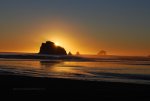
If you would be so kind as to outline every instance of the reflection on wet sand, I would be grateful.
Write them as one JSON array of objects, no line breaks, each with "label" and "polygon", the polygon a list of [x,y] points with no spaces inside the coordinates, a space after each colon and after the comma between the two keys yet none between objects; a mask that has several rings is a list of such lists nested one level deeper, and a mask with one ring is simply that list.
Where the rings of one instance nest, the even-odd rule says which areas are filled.
[{"label": "reflection on wet sand", "polygon": [[44,71],[49,71],[50,73],[61,74],[61,76],[65,76],[78,75],[89,75],[91,74],[86,72],[82,70],[81,71],[81,67],[77,68],[76,67],[72,65],[69,66],[65,63],[67,62],[59,61],[40,61],[40,62],[42,69],[46,70]]},{"label": "reflection on wet sand", "polygon": [[[149,83],[150,78],[149,73],[150,75],[149,61],[138,61],[139,64],[137,66],[137,61],[122,60],[114,62],[103,62],[83,61],[72,61],[56,60],[52,59],[54,60],[30,60],[5,59],[1,59],[0,62],[0,72],[4,73],[3,74],[7,72],[8,75],[8,73],[16,75],[24,75],[40,77],[64,78],[75,79],[94,80],[98,81],[103,79],[104,80],[113,80],[125,82],[125,81],[129,82],[129,80],[134,82],[145,83]],[[145,80],[147,81],[142,81]]]},{"label": "reflection on wet sand", "polygon": [[64,62],[61,61],[40,61],[41,68],[42,67],[48,68],[53,67]]}]

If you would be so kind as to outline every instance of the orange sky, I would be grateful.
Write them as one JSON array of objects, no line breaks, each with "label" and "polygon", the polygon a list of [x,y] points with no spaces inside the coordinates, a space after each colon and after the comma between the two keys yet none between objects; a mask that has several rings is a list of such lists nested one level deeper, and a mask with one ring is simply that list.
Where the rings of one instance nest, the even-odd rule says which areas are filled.
[{"label": "orange sky", "polygon": [[17,1],[9,0],[9,2],[2,1],[0,4],[0,52],[38,52],[40,47],[41,43],[49,40],[57,43],[68,51],[75,53],[78,51],[82,54],[97,54],[101,50],[107,50],[108,54],[115,55],[146,55],[146,56],[150,54],[150,34],[150,30],[149,26],[150,22],[150,10],[149,1],[145,1],[141,0],[136,1],[126,0],[122,1],[114,0],[109,2],[98,0],[89,0],[89,2],[79,1],[75,0],[70,2],[69,0],[65,2],[63,0],[59,0],[59,2],[54,1],[36,0],[37,1],[32,3],[29,1]]},{"label": "orange sky", "polygon": [[[143,46],[143,48],[139,47],[134,43],[133,45],[132,43],[130,44],[127,42],[123,42],[123,44],[120,40],[110,41],[105,40],[97,38],[92,34],[89,34],[92,32],[88,32],[84,26],[77,26],[76,23],[64,21],[61,21],[57,19],[50,23],[48,22],[43,23],[40,25],[38,25],[32,26],[31,30],[24,30],[26,31],[21,30],[21,29],[14,32],[10,32],[8,30],[8,33],[12,33],[10,34],[10,38],[9,35],[2,39],[0,44],[1,48],[0,51],[3,52],[30,52],[32,53],[37,52],[35,53],[39,52],[39,48],[42,42],[49,40],[54,42],[61,46],[63,46],[67,51],[67,52],[71,51],[74,55],[78,50],[81,54],[97,54],[101,49],[105,50],[111,55],[146,55],[148,54],[150,49]],[[23,33],[16,36],[11,35],[16,32],[19,33]],[[104,33],[108,33],[106,32],[101,32],[100,34]]]}]

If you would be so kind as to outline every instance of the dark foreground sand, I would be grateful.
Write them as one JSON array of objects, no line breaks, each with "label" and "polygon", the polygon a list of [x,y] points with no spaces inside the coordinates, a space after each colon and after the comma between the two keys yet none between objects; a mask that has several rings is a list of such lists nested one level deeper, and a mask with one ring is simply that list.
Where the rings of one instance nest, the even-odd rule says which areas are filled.
[{"label": "dark foreground sand", "polygon": [[61,79],[47,78],[29,77],[25,76],[5,75],[0,75],[0,90],[1,96],[5,95],[12,96],[17,96],[15,97],[22,96],[29,96],[34,97],[35,95],[36,99],[38,96],[42,97],[65,99],[122,99],[120,100],[129,99],[142,99],[140,100],[148,99],[146,100],[150,99],[150,85],[137,84],[121,83],[104,82],[86,81],[73,80]]}]

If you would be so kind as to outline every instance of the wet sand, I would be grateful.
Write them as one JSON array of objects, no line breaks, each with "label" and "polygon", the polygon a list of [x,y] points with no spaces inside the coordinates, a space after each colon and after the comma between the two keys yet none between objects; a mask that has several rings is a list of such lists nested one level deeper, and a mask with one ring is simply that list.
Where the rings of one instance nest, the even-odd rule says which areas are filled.
[{"label": "wet sand", "polygon": [[[16,75],[12,75],[12,73],[7,72],[9,73],[1,73],[0,76],[0,88],[1,98],[3,95],[8,96],[12,96],[19,97],[21,96],[23,98],[27,96],[38,98],[36,97],[42,97],[52,99],[62,99],[67,101],[71,101],[75,99],[77,100],[84,99],[88,100],[89,99],[96,99],[99,101],[103,99],[105,100],[108,99],[110,100],[115,99],[119,99],[119,101],[127,100],[131,99],[138,100],[146,100],[150,99],[150,85],[143,84],[127,83],[113,82],[93,81],[74,80],[68,79],[51,78],[33,77]],[[29,55],[0,55],[0,58],[15,59],[26,59],[54,59],[58,60],[59,59],[68,60],[72,59],[81,60],[90,60],[88,59],[77,57],[69,57],[71,56],[58,57],[48,56],[50,57],[45,56]],[[149,61],[149,57],[148,60],[146,57],[146,61]]]},{"label": "wet sand", "polygon": [[121,83],[113,82],[101,82],[91,81],[71,80],[67,79],[51,78],[31,77],[26,76],[8,75],[0,75],[0,93],[6,95],[10,95],[18,97],[19,96],[30,96],[34,97],[41,96],[50,98],[73,99],[123,99],[132,99],[130,98],[136,99],[140,99],[142,100],[147,99],[145,100],[150,99],[150,85],[142,84]]}]

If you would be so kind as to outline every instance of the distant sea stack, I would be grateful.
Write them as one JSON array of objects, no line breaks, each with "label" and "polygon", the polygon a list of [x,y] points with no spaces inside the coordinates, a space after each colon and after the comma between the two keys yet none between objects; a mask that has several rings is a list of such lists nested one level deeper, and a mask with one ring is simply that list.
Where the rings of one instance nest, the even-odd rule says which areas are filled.
[{"label": "distant sea stack", "polygon": [[76,55],[80,55],[80,53],[78,52],[76,52]]},{"label": "distant sea stack", "polygon": [[41,45],[39,54],[43,54],[54,55],[67,55],[66,51],[63,47],[57,46],[56,46],[54,42],[48,41],[45,42],[47,43],[42,43],[42,45]]},{"label": "distant sea stack", "polygon": [[73,54],[69,51],[68,55],[72,55]]},{"label": "distant sea stack", "polygon": [[102,51],[99,51],[98,55],[107,55],[107,52],[104,50],[100,50]]}]

